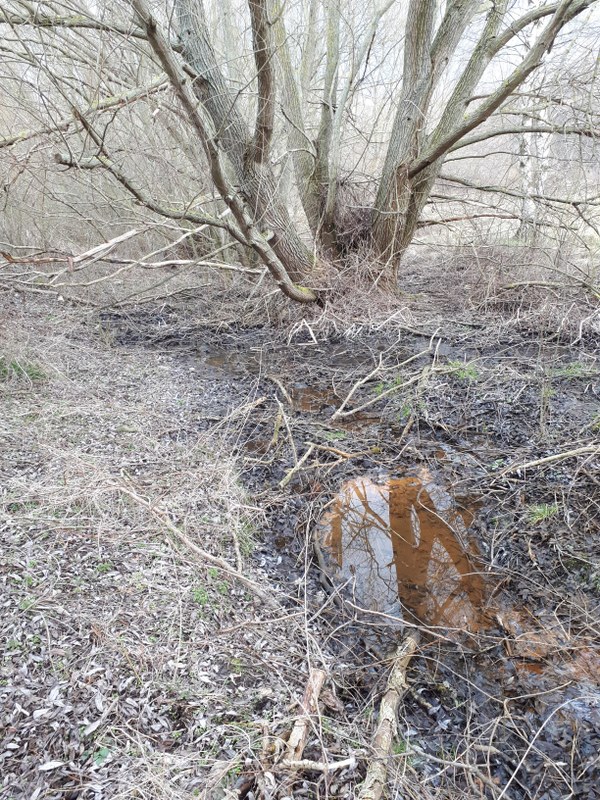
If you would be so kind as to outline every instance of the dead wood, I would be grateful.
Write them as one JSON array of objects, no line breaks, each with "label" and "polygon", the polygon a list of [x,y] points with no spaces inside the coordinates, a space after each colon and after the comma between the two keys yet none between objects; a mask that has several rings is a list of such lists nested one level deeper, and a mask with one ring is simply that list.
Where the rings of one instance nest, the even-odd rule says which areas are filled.
[{"label": "dead wood", "polygon": [[288,765],[293,762],[297,762],[301,760],[313,718],[318,709],[318,699],[326,677],[325,671],[318,669],[312,669],[310,673],[301,703],[302,712],[295,722],[287,744],[287,750],[284,764]]},{"label": "dead wood", "polygon": [[385,693],[381,701],[377,728],[373,740],[373,757],[368,767],[366,777],[358,796],[358,800],[379,800],[385,787],[387,772],[387,764],[397,728],[396,716],[399,703],[407,689],[406,678],[407,667],[418,645],[418,636],[417,632],[411,632],[398,647],[395,654]]}]

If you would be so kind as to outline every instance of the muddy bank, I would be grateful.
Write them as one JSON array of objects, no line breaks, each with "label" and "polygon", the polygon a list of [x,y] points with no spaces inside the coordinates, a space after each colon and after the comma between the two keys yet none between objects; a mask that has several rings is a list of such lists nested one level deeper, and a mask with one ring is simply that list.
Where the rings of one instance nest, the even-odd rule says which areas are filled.
[{"label": "muddy bank", "polygon": [[[412,691],[406,703],[398,741],[422,781],[433,789],[478,790],[483,797],[597,797],[597,754],[600,743],[598,654],[599,526],[598,439],[600,418],[597,343],[580,341],[574,347],[506,332],[500,337],[483,326],[419,332],[402,330],[323,340],[305,330],[290,339],[271,330],[200,330],[164,309],[158,316],[104,317],[100,328],[120,347],[150,346],[185,365],[197,385],[194,425],[164,434],[182,441],[213,429],[226,432],[242,466],[241,480],[255,502],[269,514],[260,553],[275,559],[281,583],[291,585],[302,573],[302,559],[320,526],[327,528],[334,565],[315,562],[306,575],[305,601],[319,617],[345,715],[358,715],[366,700],[380,689],[388,647],[407,624],[420,626],[426,641],[412,671]],[[360,518],[362,529],[376,530],[379,556],[367,562],[386,588],[375,596],[366,584],[364,558],[349,540],[347,516]],[[365,615],[364,609],[387,615],[384,620]]]}]

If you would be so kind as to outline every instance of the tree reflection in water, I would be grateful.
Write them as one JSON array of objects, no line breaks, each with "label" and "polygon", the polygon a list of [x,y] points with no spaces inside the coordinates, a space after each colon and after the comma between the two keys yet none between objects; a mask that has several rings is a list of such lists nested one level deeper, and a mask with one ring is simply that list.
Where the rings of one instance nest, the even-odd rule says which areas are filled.
[{"label": "tree reflection in water", "polygon": [[321,522],[326,531],[322,542],[329,550],[343,578],[352,582],[357,600],[364,608],[408,619],[413,616],[423,623],[474,632],[483,626],[484,582],[455,533],[466,530],[462,519],[453,507],[450,497],[436,485],[413,477],[390,480],[381,486],[366,478],[356,479],[345,483],[332,509]]}]

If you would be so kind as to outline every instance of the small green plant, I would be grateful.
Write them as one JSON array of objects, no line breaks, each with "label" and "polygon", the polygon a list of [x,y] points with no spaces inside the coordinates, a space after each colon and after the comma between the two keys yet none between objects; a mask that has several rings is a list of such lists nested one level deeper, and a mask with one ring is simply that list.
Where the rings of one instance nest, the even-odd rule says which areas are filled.
[{"label": "small green plant", "polygon": [[407,753],[408,749],[408,744],[405,740],[401,740],[393,743],[393,751],[394,755],[402,755]]},{"label": "small green plant", "polygon": [[398,412],[398,421],[403,422],[412,416],[413,412],[413,406],[408,402],[403,403],[403,404]]},{"label": "small green plant", "polygon": [[460,380],[466,381],[470,383],[479,379],[480,375],[479,371],[474,364],[463,362],[459,360],[449,360],[447,365],[450,371],[450,374]]},{"label": "small green plant", "polygon": [[4,357],[0,357],[0,382],[7,382],[11,380],[25,380],[30,382],[34,382],[44,380],[46,376],[42,369],[36,364],[32,362],[22,362],[16,359],[8,359]]},{"label": "small green plant", "polygon": [[548,376],[556,378],[571,378],[588,377],[595,374],[593,369],[588,365],[580,361],[576,361],[559,367],[550,368],[548,371]]},{"label": "small green plant", "polygon": [[325,434],[325,439],[328,441],[338,441],[347,438],[347,433],[343,431],[327,431]]},{"label": "small green plant", "polygon": [[543,504],[534,504],[529,506],[527,510],[527,519],[529,523],[536,524],[549,519],[557,515],[559,511],[559,507],[557,503],[549,504],[545,503]]},{"label": "small green plant", "polygon": [[213,580],[217,578],[219,574],[219,570],[215,567],[210,567],[208,570],[208,574],[209,578],[213,579]]},{"label": "small green plant", "polygon": [[106,760],[110,755],[110,749],[106,747],[102,747],[96,751],[93,755],[93,760],[97,766],[101,766]]},{"label": "small green plant", "polygon": [[230,662],[230,667],[233,673],[238,675],[242,674],[244,664],[242,660],[238,657],[233,657]]},{"label": "small green plant", "polygon": [[202,586],[198,586],[192,589],[192,597],[193,601],[202,607],[205,607],[209,602],[209,596],[208,592],[206,588]]},{"label": "small green plant", "polygon": [[96,569],[99,574],[105,574],[109,572],[113,569],[113,565],[109,562],[101,562],[97,565]]},{"label": "small green plant", "polygon": [[19,609],[23,611],[27,611],[33,607],[35,603],[35,598],[31,597],[27,597],[20,601],[19,605]]}]

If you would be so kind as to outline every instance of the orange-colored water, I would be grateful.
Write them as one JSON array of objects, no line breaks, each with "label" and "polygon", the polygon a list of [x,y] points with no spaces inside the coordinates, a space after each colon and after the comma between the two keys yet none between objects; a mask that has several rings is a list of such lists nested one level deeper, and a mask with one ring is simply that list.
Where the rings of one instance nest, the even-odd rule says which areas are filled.
[{"label": "orange-colored water", "polygon": [[466,546],[466,529],[462,518],[454,508],[448,495],[433,484],[412,476],[377,484],[365,477],[345,483],[332,509],[322,521],[324,532],[322,543],[330,551],[342,577],[354,584],[356,597],[366,608],[409,619],[413,616],[425,624],[472,631],[480,630],[484,622],[485,586],[483,578],[473,561],[474,551]]}]

